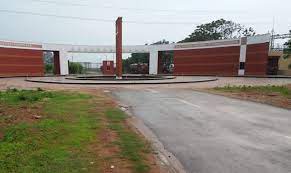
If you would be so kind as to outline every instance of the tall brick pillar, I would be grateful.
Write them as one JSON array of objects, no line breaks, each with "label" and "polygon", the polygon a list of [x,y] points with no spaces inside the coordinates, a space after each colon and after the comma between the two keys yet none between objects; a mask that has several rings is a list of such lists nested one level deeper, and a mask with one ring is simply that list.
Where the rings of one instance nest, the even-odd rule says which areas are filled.
[{"label": "tall brick pillar", "polygon": [[53,58],[55,59],[53,59],[54,65],[54,74],[58,76],[61,74],[60,69],[60,56],[59,51],[55,51],[53,52],[54,56]]},{"label": "tall brick pillar", "polygon": [[122,17],[118,17],[118,19],[116,21],[116,77],[118,78],[122,78]]}]

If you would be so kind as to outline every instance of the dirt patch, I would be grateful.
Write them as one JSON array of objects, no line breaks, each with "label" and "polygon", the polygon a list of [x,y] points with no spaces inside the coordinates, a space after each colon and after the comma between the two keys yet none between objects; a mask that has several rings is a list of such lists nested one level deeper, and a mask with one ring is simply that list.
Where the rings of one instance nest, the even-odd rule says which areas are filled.
[{"label": "dirt patch", "polygon": [[[267,93],[252,91],[244,91],[246,92],[238,91],[228,92],[216,90],[214,89],[199,89],[199,91],[201,91],[210,93],[224,96],[238,99],[243,100],[251,101],[256,102],[267,104],[274,106],[283,108],[287,109],[291,109],[291,98],[286,97],[281,95],[281,94],[274,92]],[[288,88],[291,88],[291,85],[288,85]]]},{"label": "dirt patch", "polygon": [[[128,160],[117,155],[120,151],[119,147],[114,143],[119,140],[117,133],[109,128],[108,129],[109,123],[107,118],[101,117],[102,124],[103,128],[99,135],[99,146],[95,146],[95,152],[104,157],[100,162],[102,164],[102,168],[101,172],[118,173],[127,173],[132,172],[132,163]],[[116,107],[119,105],[113,100],[112,100],[110,95],[107,95],[101,90],[83,89],[82,92],[88,93],[95,96],[99,96],[94,100],[102,107],[96,107],[95,111],[99,112],[103,114],[106,107]],[[167,172],[160,164],[157,158],[154,153],[151,149],[150,143],[148,143],[150,151],[148,153],[144,153],[143,156],[145,158],[145,162],[150,168],[149,173],[163,173]],[[127,130],[136,132],[140,138],[145,140],[143,135],[141,134],[132,126],[126,120],[123,125]],[[114,167],[112,170],[112,165]],[[99,102],[102,101],[102,103]]]},{"label": "dirt patch", "polygon": [[[143,157],[146,158],[145,162],[150,166],[150,170],[149,173],[164,173],[168,172],[165,167],[162,167],[161,163],[158,162],[158,159],[156,155],[154,150],[153,150],[150,142],[146,140],[145,140],[148,150],[146,154],[143,154]],[[136,133],[141,139],[145,138],[136,128],[131,126],[130,123],[129,117],[124,123],[124,125],[128,130],[136,132]]]},{"label": "dirt patch", "polygon": [[42,106],[41,105],[37,106],[11,106],[3,104],[0,104],[0,139],[1,141],[4,137],[4,131],[5,127],[9,127],[11,125],[25,122],[26,123],[33,123],[40,120],[42,118],[41,114],[42,110]]},{"label": "dirt patch", "polygon": [[[104,128],[100,133],[99,138],[101,146],[99,146],[97,150],[98,150],[99,155],[102,155],[103,159],[99,162],[102,164],[102,171],[100,172],[117,173],[128,173],[132,172],[131,165],[131,163],[127,160],[116,154],[120,152],[119,146],[115,145],[116,140],[117,142],[118,140],[118,136],[115,132],[108,128]],[[145,153],[144,158],[146,158],[146,164],[150,166],[150,169],[149,173],[164,173],[164,172],[160,167],[155,156],[154,156],[153,152],[149,151],[150,152],[146,154]],[[125,124],[126,128],[129,130],[134,130],[127,124]],[[104,121],[104,125],[106,126],[108,125],[105,119]],[[138,132],[138,134],[141,138],[145,137],[141,136]],[[114,166],[114,168],[111,167]]]},{"label": "dirt patch", "polygon": [[130,164],[125,160],[123,160],[116,154],[119,153],[119,149],[116,145],[112,144],[116,141],[117,137],[118,136],[108,129],[103,129],[98,136],[98,138],[90,147],[95,154],[96,152],[98,159],[98,163],[100,167],[100,172],[113,173],[128,173],[132,172],[130,168]]},{"label": "dirt patch", "polygon": [[41,105],[35,106],[11,106],[3,104],[1,104],[0,107],[0,114],[1,118],[0,125],[1,126],[5,124],[6,126],[12,124],[16,124],[22,122],[26,122],[31,123],[35,121],[36,121],[42,117],[42,107]]},{"label": "dirt patch", "polygon": [[98,152],[103,158],[101,162],[102,166],[102,172],[106,172],[113,173],[118,172],[125,173],[130,172],[129,165],[131,165],[124,160],[121,160],[117,155],[120,151],[118,147],[114,144],[118,137],[116,133],[111,130],[107,128],[108,123],[105,118],[102,118],[102,124],[103,128],[100,133],[99,136],[99,140],[101,145]]}]

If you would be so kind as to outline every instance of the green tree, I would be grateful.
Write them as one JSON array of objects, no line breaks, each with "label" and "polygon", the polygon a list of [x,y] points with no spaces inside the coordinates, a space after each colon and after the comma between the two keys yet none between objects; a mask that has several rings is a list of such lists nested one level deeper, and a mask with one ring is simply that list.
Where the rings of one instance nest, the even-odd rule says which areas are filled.
[{"label": "green tree", "polygon": [[170,42],[164,39],[159,41],[158,41],[154,43],[151,44],[153,45],[157,45],[166,44],[170,44]]},{"label": "green tree", "polygon": [[53,52],[45,52],[47,51],[43,52],[43,57],[45,65],[46,64],[53,64],[54,55]]},{"label": "green tree", "polygon": [[54,71],[54,64],[53,66],[54,61],[53,63],[54,56],[53,52],[50,52],[46,51],[44,52],[43,53],[43,59],[45,67],[45,73],[48,74],[52,74]]},{"label": "green tree", "polygon": [[123,59],[123,73],[128,73],[132,72],[130,70],[130,65],[133,64],[145,63],[149,64],[149,54],[147,53],[132,53],[130,57],[127,59]]},{"label": "green tree", "polygon": [[69,73],[72,74],[82,74],[86,71],[85,70],[81,63],[75,62],[69,62]]},{"label": "green tree", "polygon": [[[124,59],[123,62],[123,73],[130,73],[130,65],[133,64],[137,64],[144,63],[149,64],[149,54],[147,53],[132,53],[130,57],[128,59]],[[151,44],[152,45],[169,44],[170,42],[164,39],[162,40],[161,40]]]},{"label": "green tree", "polygon": [[234,38],[238,38],[242,36],[251,36],[255,35],[255,33],[254,29],[250,27],[248,28],[240,24],[236,23],[232,21],[228,21],[224,19],[221,19],[208,23],[197,26],[193,33],[192,33],[187,37],[179,43],[188,42],[202,41],[213,40],[227,39]]},{"label": "green tree", "polygon": [[53,64],[45,64],[45,73],[48,74],[52,74],[54,72],[54,68]]}]

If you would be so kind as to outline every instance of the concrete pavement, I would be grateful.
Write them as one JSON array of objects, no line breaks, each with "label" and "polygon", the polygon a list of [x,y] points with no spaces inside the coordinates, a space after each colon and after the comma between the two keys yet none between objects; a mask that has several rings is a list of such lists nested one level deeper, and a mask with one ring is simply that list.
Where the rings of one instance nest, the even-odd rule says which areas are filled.
[{"label": "concrete pavement", "polygon": [[257,103],[242,101],[214,95],[192,91],[191,89],[164,88],[134,89],[125,88],[114,92],[114,96],[120,101],[125,104],[131,106],[134,115],[140,118],[155,134],[164,145],[166,149],[174,154],[181,162],[188,173],[244,173],[248,172],[255,173],[284,173],[291,172],[291,111]]}]

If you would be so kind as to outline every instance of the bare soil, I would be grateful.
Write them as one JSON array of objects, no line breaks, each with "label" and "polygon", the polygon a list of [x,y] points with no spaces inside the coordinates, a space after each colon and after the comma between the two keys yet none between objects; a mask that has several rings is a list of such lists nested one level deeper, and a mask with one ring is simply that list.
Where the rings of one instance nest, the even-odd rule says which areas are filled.
[{"label": "bare soil", "polygon": [[[1,129],[4,129],[4,127],[14,124],[25,122],[33,123],[41,119],[42,115],[42,106],[40,103],[38,106],[34,105],[28,105],[30,106],[25,105],[19,106],[18,107],[0,104],[0,118],[4,121],[0,121],[0,132],[1,134]],[[0,138],[1,140],[1,136],[0,134]]]},{"label": "bare soil", "polygon": [[[242,91],[238,92],[230,92],[220,91],[213,89],[199,89],[199,91],[207,92],[210,93],[224,96],[239,99],[244,100],[257,102],[283,108],[287,109],[291,109],[291,98],[286,97],[281,95],[280,94],[275,92],[267,93],[251,91],[245,92]],[[288,88],[291,88],[291,84],[288,85]]]},{"label": "bare soil", "polygon": [[[106,159],[104,160],[103,161],[103,169],[102,171],[107,173],[128,173],[132,172],[130,169],[130,163],[126,160],[122,159],[117,155],[115,154],[119,152],[119,148],[115,145],[112,144],[117,141],[118,136],[115,132],[108,128],[108,122],[106,118],[102,118],[102,123],[105,127],[101,133],[99,138],[102,146],[99,151],[99,154],[106,158],[111,158],[111,162],[112,164],[109,164]],[[160,164],[154,154],[154,152],[150,152],[144,155],[146,159],[146,163],[150,166],[150,170],[149,173],[164,173],[166,172]],[[87,89],[83,89],[82,92],[84,92],[97,96],[103,100],[104,107],[116,107],[119,105],[114,101],[113,101],[109,95],[106,95],[100,91],[93,90]],[[130,124],[126,122],[125,120],[124,125],[127,129],[131,131],[135,131],[140,137],[142,139],[146,140],[143,135],[140,134],[137,130],[130,126]],[[97,110],[102,111],[102,108],[97,108]],[[113,164],[114,168],[115,169],[110,169]],[[149,142],[148,145],[150,146]]]}]

